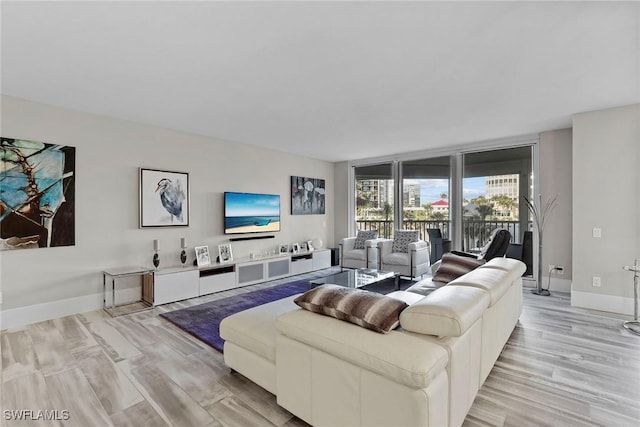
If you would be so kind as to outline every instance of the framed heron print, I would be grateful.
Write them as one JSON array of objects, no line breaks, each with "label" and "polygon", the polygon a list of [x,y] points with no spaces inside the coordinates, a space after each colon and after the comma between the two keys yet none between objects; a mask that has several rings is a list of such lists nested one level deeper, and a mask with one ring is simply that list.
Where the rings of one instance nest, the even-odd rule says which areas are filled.
[{"label": "framed heron print", "polygon": [[156,227],[189,226],[189,173],[140,168],[139,189],[139,209],[140,227]]}]

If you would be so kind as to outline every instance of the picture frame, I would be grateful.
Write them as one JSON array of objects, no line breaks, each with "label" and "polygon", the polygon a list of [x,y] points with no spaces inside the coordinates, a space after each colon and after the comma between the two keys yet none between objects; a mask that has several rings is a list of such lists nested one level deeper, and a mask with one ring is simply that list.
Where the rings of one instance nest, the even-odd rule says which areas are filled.
[{"label": "picture frame", "polygon": [[139,228],[154,227],[174,227],[189,226],[190,202],[189,173],[145,168],[140,167],[139,172]]},{"label": "picture frame", "polygon": [[289,254],[289,244],[280,244],[279,246],[278,253],[281,255],[285,255]]},{"label": "picture frame", "polygon": [[309,250],[308,247],[308,243],[305,241],[300,243],[300,250],[303,252],[307,252]]},{"label": "picture frame", "polygon": [[313,245],[313,241],[311,240],[310,240],[305,243],[307,243],[308,251],[314,251],[315,249]]},{"label": "picture frame", "polygon": [[231,245],[229,244],[220,244],[219,246],[218,244],[219,262],[221,263],[225,263],[233,261],[233,257]]},{"label": "picture frame", "polygon": [[324,179],[298,176],[291,176],[291,215],[302,215],[325,214],[326,183]]},{"label": "picture frame", "polygon": [[292,252],[295,254],[300,252],[300,247],[299,243],[293,243],[292,246]]},{"label": "picture frame", "polygon": [[0,143],[0,227],[2,231],[0,251],[76,246],[76,187],[83,184],[76,177],[76,147],[17,138],[2,137]]},{"label": "picture frame", "polygon": [[193,249],[195,249],[196,259],[197,265],[198,267],[207,266],[211,264],[211,260],[208,246],[197,246]]}]

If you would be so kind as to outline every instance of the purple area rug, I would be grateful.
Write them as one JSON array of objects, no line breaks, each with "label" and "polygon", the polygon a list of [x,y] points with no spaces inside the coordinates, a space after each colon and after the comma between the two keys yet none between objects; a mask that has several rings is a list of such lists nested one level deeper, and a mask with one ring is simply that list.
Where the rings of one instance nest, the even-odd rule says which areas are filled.
[{"label": "purple area rug", "polygon": [[302,293],[309,289],[309,280],[301,280],[293,282],[249,292],[210,302],[170,312],[159,314],[164,318],[221,352],[223,347],[224,340],[220,338],[219,331],[220,322],[226,317],[243,310],[287,297],[298,293]]},{"label": "purple area rug", "polygon": [[[164,318],[221,352],[223,351],[224,340],[219,336],[219,326],[222,319],[238,312],[260,305],[296,294],[306,292],[309,288],[309,279],[306,279],[257,290],[202,304],[195,306],[160,314]],[[384,294],[391,292],[395,290],[393,279],[366,286],[365,289]],[[401,279],[400,284],[401,289],[405,289],[414,282]]]}]

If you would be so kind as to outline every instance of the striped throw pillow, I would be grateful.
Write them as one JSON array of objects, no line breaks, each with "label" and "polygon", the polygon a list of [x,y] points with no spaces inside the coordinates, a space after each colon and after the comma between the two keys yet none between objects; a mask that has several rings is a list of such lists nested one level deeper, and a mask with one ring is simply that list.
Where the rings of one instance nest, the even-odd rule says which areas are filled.
[{"label": "striped throw pillow", "polygon": [[294,301],[297,305],[306,310],[352,323],[379,333],[387,333],[398,326],[400,314],[408,305],[403,301],[372,292],[360,289],[349,288],[333,284],[325,284],[312,289],[297,297]]},{"label": "striped throw pillow", "polygon": [[486,262],[484,259],[479,259],[447,253],[443,255],[440,266],[436,272],[432,280],[438,282],[445,284],[473,270]]}]

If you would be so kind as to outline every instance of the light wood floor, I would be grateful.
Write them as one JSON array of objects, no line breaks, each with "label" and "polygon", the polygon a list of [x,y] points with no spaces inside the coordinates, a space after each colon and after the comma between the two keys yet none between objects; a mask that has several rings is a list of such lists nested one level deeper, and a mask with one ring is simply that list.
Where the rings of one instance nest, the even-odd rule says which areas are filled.
[{"label": "light wood floor", "polygon": [[[159,313],[202,303],[255,289],[261,285],[221,293],[163,306],[141,313],[111,318],[101,310],[34,324],[20,330],[6,331],[1,334],[2,374],[0,426],[164,426],[307,426],[278,406],[273,396],[236,373],[230,374],[220,353],[159,317]],[[465,426],[571,426],[575,425],[640,426],[640,337],[624,331],[618,318],[571,307],[568,294],[555,294],[550,297],[535,296],[524,290],[524,310],[519,323],[492,372],[480,391],[465,421]],[[6,410],[69,410],[69,421],[8,421]]]}]

